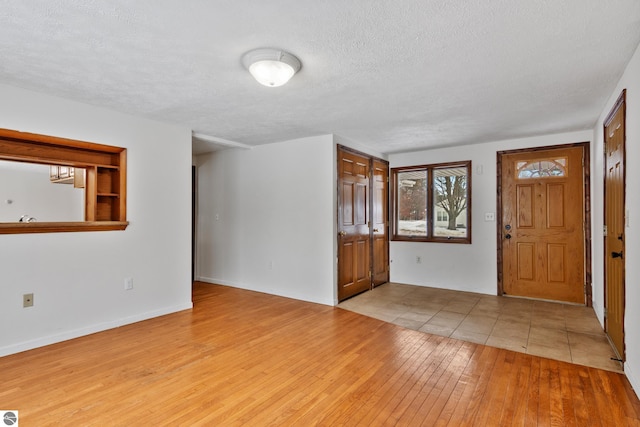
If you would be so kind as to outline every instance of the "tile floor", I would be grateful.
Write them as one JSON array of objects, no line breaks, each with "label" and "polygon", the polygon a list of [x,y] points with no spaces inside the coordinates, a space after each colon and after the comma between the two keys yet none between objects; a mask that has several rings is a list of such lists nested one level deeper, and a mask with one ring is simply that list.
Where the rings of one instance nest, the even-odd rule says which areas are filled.
[{"label": "tile floor", "polygon": [[611,360],[615,355],[593,310],[589,307],[516,298],[502,297],[408,285],[388,283],[340,303],[338,307],[415,330],[502,348],[525,353],[613,371],[622,372],[621,363]]}]

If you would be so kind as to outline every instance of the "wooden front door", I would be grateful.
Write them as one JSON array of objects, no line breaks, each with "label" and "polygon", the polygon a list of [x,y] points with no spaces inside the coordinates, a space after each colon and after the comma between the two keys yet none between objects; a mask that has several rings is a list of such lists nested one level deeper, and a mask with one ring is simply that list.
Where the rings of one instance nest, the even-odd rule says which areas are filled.
[{"label": "wooden front door", "polygon": [[374,287],[389,282],[389,247],[388,230],[389,198],[388,187],[389,167],[388,163],[375,159],[372,162],[373,166],[372,216],[372,224],[373,254],[372,258],[373,284]]},{"label": "wooden front door", "polygon": [[574,146],[569,148],[558,148],[512,153],[501,153],[501,200],[502,208],[500,226],[502,265],[502,294],[585,304],[584,191],[583,146]]},{"label": "wooden front door", "polygon": [[625,286],[625,225],[624,220],[625,200],[625,102],[624,92],[605,122],[604,130],[605,152],[605,182],[604,189],[605,210],[604,214],[605,220],[605,329],[621,360],[625,360],[624,335]]},{"label": "wooden front door", "polygon": [[369,202],[370,159],[338,148],[338,293],[338,297],[340,301],[371,288],[370,247]]}]

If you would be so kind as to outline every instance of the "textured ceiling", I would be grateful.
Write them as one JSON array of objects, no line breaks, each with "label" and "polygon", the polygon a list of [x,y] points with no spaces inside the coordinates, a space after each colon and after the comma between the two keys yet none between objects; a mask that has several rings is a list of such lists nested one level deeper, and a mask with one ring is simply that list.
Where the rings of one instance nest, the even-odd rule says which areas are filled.
[{"label": "textured ceiling", "polygon": [[[3,0],[0,9],[0,82],[189,127],[195,132],[250,146],[312,135],[332,133],[385,153],[464,144],[591,128],[640,41],[640,0],[393,0],[383,1],[253,0]],[[269,88],[259,85],[241,65],[241,55],[257,47],[277,47],[290,51],[302,60],[302,70],[284,87]]]}]

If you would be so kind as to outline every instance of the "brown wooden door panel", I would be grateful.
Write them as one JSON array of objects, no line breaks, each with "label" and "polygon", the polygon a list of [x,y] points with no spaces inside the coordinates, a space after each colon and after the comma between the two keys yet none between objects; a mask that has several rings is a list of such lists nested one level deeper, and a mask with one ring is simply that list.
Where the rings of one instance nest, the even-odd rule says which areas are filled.
[{"label": "brown wooden door panel", "polygon": [[370,247],[371,243],[369,225],[369,181],[370,159],[338,148],[338,272],[338,299],[342,300],[371,288]]},{"label": "brown wooden door panel", "polygon": [[360,239],[355,242],[356,256],[356,260],[361,261],[354,264],[354,268],[356,269],[356,284],[366,283],[368,289],[370,275],[369,262],[362,262],[362,260],[369,258],[369,245],[370,243],[368,238],[361,237]]},{"label": "brown wooden door panel", "polygon": [[624,333],[625,285],[625,244],[624,203],[625,191],[625,101],[623,93],[604,126],[605,138],[605,224],[607,232],[605,238],[605,329],[620,358],[625,360]]},{"label": "brown wooden door panel", "polygon": [[502,167],[502,210],[501,233],[503,294],[579,303],[585,304],[584,277],[585,264],[584,233],[584,175],[582,167],[583,146],[503,154],[501,159]]},{"label": "brown wooden door panel", "polygon": [[342,288],[348,288],[354,286],[354,279],[355,275],[353,270],[354,264],[354,246],[352,242],[343,242],[339,248],[340,254],[339,283]]},{"label": "brown wooden door panel", "polygon": [[389,168],[388,163],[373,159],[373,166],[372,225],[373,247],[373,258],[372,262],[373,270],[373,286],[377,286],[389,282],[389,241],[388,228],[389,218],[389,190],[388,186]]}]

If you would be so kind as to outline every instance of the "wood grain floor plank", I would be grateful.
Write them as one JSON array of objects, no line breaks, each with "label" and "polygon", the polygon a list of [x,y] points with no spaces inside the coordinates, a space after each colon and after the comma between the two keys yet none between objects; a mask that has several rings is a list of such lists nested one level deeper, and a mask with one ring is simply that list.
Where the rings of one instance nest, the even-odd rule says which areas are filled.
[{"label": "wood grain floor plank", "polygon": [[192,309],[25,352],[0,358],[0,406],[19,410],[22,425],[52,426],[57,425],[109,426],[114,425],[222,425],[226,426],[399,425],[477,426],[550,425],[584,426],[640,425],[640,402],[624,375],[540,358],[413,331],[341,309],[221,286],[195,283]]},{"label": "wood grain floor plank", "polygon": [[385,411],[386,418],[381,414],[380,419],[385,419],[387,424],[394,425],[398,423],[419,425],[426,415],[425,406],[425,402],[429,401],[430,393],[435,390],[438,382],[451,360],[460,349],[461,343],[456,343],[449,340],[443,340],[432,354],[430,358],[432,362],[428,364],[424,364],[419,375],[412,381],[404,385],[410,390],[393,401],[393,408],[389,411]]},{"label": "wood grain floor plank", "polygon": [[496,348],[484,346],[479,346],[479,348],[470,359],[464,372],[460,379],[458,386],[463,388],[460,397],[457,401],[453,400],[450,404],[455,405],[450,417],[443,419],[442,425],[453,426],[471,425],[472,417],[476,414],[473,405],[479,405],[484,394],[484,387],[486,383],[483,379],[483,375],[488,377],[491,369],[495,363],[495,359],[498,352]]},{"label": "wood grain floor plank", "polygon": [[505,425],[520,426],[524,425],[524,421],[526,412],[526,407],[527,395],[529,384],[529,379],[531,372],[531,356],[519,352],[515,357],[514,375],[511,376],[511,380],[508,385],[506,393],[507,398],[501,412],[499,425]]}]

